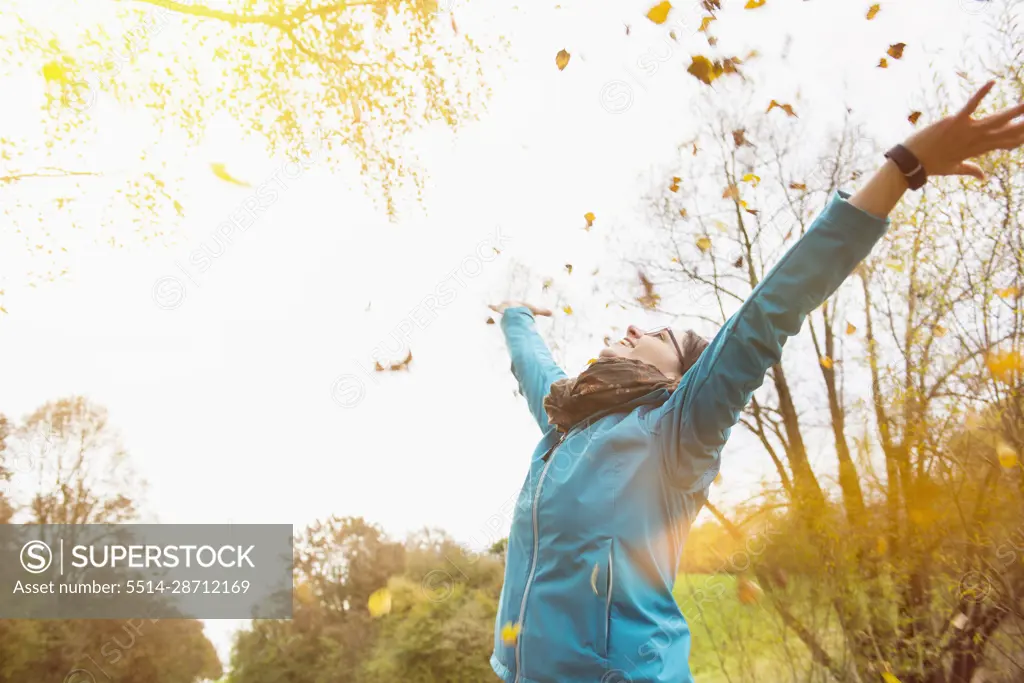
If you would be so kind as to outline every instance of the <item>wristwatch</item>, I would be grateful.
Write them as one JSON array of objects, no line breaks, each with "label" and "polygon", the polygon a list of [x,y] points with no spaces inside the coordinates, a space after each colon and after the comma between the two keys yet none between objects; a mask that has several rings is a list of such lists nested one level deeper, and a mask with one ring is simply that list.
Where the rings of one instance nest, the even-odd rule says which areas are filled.
[{"label": "wristwatch", "polygon": [[885,157],[892,160],[905,177],[911,190],[918,190],[926,184],[927,180],[927,175],[923,166],[917,158],[911,151],[901,144],[897,144],[885,153]]}]

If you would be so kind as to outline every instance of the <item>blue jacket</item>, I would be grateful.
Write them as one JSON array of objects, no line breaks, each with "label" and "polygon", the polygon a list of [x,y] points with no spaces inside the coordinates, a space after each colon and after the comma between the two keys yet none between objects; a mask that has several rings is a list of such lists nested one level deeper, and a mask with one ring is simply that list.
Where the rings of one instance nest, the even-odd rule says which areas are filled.
[{"label": "blue jacket", "polygon": [[[567,375],[554,363],[527,307],[508,308],[500,321],[512,359],[511,368],[542,432],[514,511],[495,629],[491,668],[507,683],[691,683],[688,661],[691,636],[672,592],[689,526],[708,497],[709,486],[719,471],[719,454],[740,414],[770,367],[780,362],[784,341],[798,333],[806,316],[831,295],[884,234],[890,222],[848,204],[849,194],[840,190],[802,238],[795,243],[720,330],[674,391],[662,389],[577,424],[562,440],[547,418],[542,402],[553,382]],[[510,623],[520,626],[514,645],[503,641],[502,627]]]}]

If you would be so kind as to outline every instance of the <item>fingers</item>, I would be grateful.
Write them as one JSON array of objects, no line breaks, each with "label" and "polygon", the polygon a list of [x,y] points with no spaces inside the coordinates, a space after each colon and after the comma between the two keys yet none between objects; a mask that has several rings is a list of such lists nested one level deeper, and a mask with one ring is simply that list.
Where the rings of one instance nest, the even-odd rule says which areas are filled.
[{"label": "fingers", "polygon": [[548,317],[552,316],[552,312],[550,309],[542,308],[534,308],[533,311],[535,315],[548,316]]},{"label": "fingers", "polygon": [[980,180],[985,180],[985,174],[978,164],[971,162],[962,162],[953,172],[954,175],[966,175],[974,177]]},{"label": "fingers", "polygon": [[1024,102],[1013,107],[1010,107],[1002,111],[979,120],[981,124],[990,129],[997,129],[1009,123],[1014,119],[1020,116],[1024,115]]},{"label": "fingers", "polygon": [[1024,122],[1006,126],[994,132],[985,138],[986,151],[997,149],[1009,150],[1014,149],[1024,144]]},{"label": "fingers", "polygon": [[958,116],[969,118],[976,111],[978,107],[993,87],[996,82],[990,81],[984,85],[969,99],[960,112]]}]

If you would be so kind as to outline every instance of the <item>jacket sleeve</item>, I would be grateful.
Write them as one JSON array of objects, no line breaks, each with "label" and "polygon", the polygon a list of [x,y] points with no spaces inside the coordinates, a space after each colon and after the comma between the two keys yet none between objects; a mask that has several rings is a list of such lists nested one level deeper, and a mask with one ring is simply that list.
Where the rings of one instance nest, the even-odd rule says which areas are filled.
[{"label": "jacket sleeve", "polygon": [[507,308],[502,315],[501,324],[511,358],[511,370],[518,381],[521,393],[526,397],[530,410],[542,431],[546,431],[550,426],[543,404],[544,399],[549,393],[551,384],[556,380],[566,377],[566,373],[554,362],[548,348],[536,329],[534,316],[527,307],[520,306]]},{"label": "jacket sleeve", "polygon": [[876,217],[848,203],[849,193],[839,190],[802,238],[791,247],[720,330],[666,402],[647,415],[647,421],[670,483],[689,493],[706,489],[718,473],[720,452],[754,391],[760,387],[769,368],[780,362],[783,346],[788,338],[798,334],[807,315],[825,301],[868,254],[887,229],[890,219]]}]

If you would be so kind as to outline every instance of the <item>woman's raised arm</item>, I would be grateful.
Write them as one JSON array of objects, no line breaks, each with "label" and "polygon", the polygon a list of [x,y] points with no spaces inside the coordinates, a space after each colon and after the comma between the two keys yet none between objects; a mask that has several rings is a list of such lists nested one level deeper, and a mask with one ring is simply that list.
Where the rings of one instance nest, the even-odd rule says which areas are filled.
[{"label": "woman's raised arm", "polygon": [[[693,492],[705,489],[718,473],[720,451],[755,389],[760,387],[769,368],[780,362],[784,343],[798,333],[807,315],[823,303],[866,256],[888,228],[888,215],[909,187],[907,176],[889,159],[853,197],[840,190],[802,238],[792,246],[723,326],[665,404],[649,414],[647,423],[664,458],[668,480],[683,490]],[[1013,121],[1024,113],[1024,104],[975,121],[972,115],[993,84],[989,82],[972,97],[962,110],[917,132],[903,144],[929,175],[984,175],[977,165],[966,160],[998,149],[1013,149],[1024,143],[1024,124]]]}]

